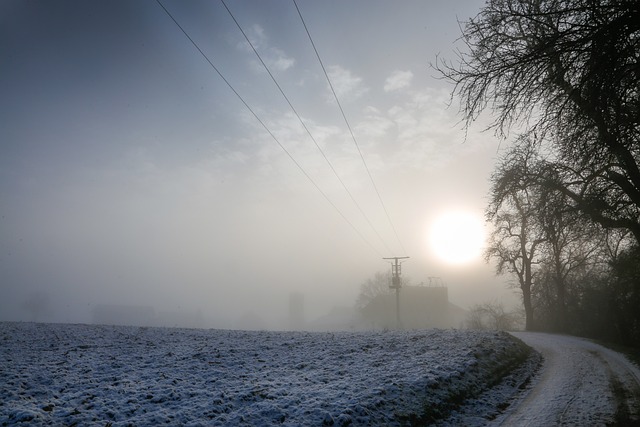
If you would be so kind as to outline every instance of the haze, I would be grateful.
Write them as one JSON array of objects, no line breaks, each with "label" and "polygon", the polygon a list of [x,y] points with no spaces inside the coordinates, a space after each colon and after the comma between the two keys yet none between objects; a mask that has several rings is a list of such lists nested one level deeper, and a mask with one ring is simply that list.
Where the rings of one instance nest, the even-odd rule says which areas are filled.
[{"label": "haze", "polygon": [[410,256],[402,271],[415,284],[437,275],[448,285],[450,301],[463,307],[490,300],[514,301],[513,294],[479,257],[454,267],[438,260],[429,245],[429,226],[440,214],[461,210],[481,217],[499,142],[480,127],[464,132],[455,105],[448,109],[450,88],[428,67],[438,54],[454,60],[459,21],[475,15],[484,1],[297,1],[393,225],[389,223],[292,1],[227,1],[229,7],[376,231],[370,226],[337,179],[221,3],[163,1],[167,9],[336,207],[332,206],[297,167],[155,1],[3,1],[0,5],[0,226],[0,320],[34,320],[28,301],[44,301],[38,320],[57,322],[91,322],[95,308],[107,303],[144,306],[177,318],[200,317],[206,327],[236,327],[252,317],[254,327],[277,328],[287,315],[290,294],[303,294],[306,320],[326,315],[333,307],[353,306],[361,282],[390,267],[381,257]]}]

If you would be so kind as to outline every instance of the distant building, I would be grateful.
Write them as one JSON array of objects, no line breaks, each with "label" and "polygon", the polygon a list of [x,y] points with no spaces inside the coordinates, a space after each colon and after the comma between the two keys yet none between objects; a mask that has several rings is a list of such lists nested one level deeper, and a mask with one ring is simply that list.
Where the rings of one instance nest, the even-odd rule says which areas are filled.
[{"label": "distant building", "polygon": [[[399,302],[400,316],[400,328],[405,329],[453,328],[462,328],[466,313],[465,310],[453,304],[448,301],[448,289],[444,286],[403,286],[400,290]],[[390,293],[376,296],[362,310],[363,327],[374,329],[394,329],[398,327],[396,309],[396,295],[394,291]]]}]

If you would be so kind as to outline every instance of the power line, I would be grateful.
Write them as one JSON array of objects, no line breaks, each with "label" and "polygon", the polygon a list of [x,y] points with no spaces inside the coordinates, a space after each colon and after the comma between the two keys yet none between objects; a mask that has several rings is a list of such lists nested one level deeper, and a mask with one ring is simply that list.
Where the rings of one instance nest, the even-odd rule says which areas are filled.
[{"label": "power line", "polygon": [[297,118],[306,132],[309,136],[339,182],[350,198],[387,251],[391,252],[389,247],[373,225],[369,218],[356,200],[353,195],[339,175],[331,162],[316,140],[300,115],[289,99],[269,68],[266,64],[249,38],[227,5],[224,0],[220,0],[242,34],[263,66]]},{"label": "power line", "polygon": [[249,105],[244,99],[224,76],[186,31],[163,5],[160,0],[155,0],[159,5],[182,32],[207,62],[215,71],[237,97],[279,146],[324,198],[352,228],[361,239],[375,252],[380,255],[379,251],[374,247],[346,217],[335,204],[331,201],[327,195],[296,160]]},{"label": "power line", "polygon": [[296,0],[292,0],[310,41],[319,62],[335,99],[354,143],[366,170],[370,180],[385,213],[389,223],[402,250],[406,253],[406,252],[393,223],[370,171],[357,141],[336,93],[314,42],[298,6]]}]

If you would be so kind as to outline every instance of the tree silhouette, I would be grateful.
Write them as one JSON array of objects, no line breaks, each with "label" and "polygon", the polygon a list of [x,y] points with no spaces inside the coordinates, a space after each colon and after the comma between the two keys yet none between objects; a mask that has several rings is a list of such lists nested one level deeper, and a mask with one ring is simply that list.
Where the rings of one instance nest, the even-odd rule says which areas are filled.
[{"label": "tree silhouette", "polygon": [[534,319],[532,295],[532,289],[539,247],[545,240],[544,233],[536,222],[540,204],[539,196],[532,185],[531,176],[537,176],[530,169],[536,168],[539,161],[531,143],[523,139],[523,142],[510,151],[503,159],[492,176],[491,183],[490,201],[486,213],[487,219],[493,226],[485,256],[487,260],[495,260],[497,274],[512,273],[517,279],[517,283],[522,293],[523,303],[525,311],[525,330],[534,329]]},{"label": "tree silhouette", "polygon": [[[391,293],[392,289],[390,288],[391,282],[391,272],[376,272],[373,277],[365,280],[360,286],[359,294],[356,300],[355,307],[359,310],[363,309],[369,302],[377,296]],[[401,277],[402,286],[409,283],[408,278]]]},{"label": "tree silhouette", "polygon": [[523,126],[553,144],[558,179],[547,182],[549,186],[564,193],[576,208],[607,228],[628,229],[640,243],[640,36],[640,3],[636,0],[566,0],[561,2],[546,0],[489,0],[481,12],[464,25],[462,39],[469,51],[459,53],[459,64],[437,60],[435,68],[455,84],[454,94],[461,97],[461,111],[468,125],[488,107],[495,116],[491,126],[503,138],[516,125]]}]

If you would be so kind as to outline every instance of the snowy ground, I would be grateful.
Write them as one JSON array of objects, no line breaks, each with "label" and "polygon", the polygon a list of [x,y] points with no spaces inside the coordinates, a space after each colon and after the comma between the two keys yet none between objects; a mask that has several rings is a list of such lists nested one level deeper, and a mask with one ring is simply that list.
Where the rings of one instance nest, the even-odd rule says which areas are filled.
[{"label": "snowy ground", "polygon": [[[405,425],[435,421],[481,425],[497,417],[526,381],[534,367],[528,348],[506,333],[439,330],[404,332],[314,333],[294,332],[256,332],[20,323],[0,323],[0,425],[100,425],[115,426],[138,425],[223,425],[227,426],[310,425]],[[459,412],[450,412],[466,401]]]}]

